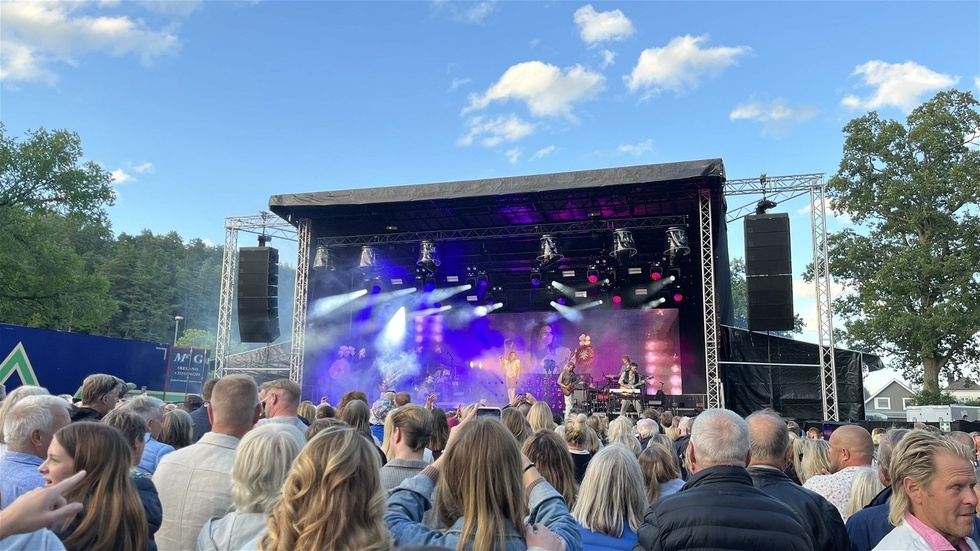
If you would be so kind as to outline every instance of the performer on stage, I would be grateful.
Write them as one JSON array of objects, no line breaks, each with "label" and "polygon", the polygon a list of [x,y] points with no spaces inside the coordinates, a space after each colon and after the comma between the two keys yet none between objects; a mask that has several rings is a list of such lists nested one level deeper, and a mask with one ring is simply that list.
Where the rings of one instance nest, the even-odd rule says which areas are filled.
[{"label": "performer on stage", "polygon": [[[627,370],[623,372],[619,379],[620,387],[625,390],[634,389],[639,389],[642,384],[645,383],[645,379],[638,374],[638,365],[634,362],[629,362]],[[635,393],[631,398],[623,397],[621,401],[621,408],[620,415],[625,415],[630,403],[632,403],[638,417],[641,411],[641,406],[640,393]]]},{"label": "performer on stage", "polygon": [[500,363],[505,372],[505,382],[509,401],[513,401],[516,395],[517,382],[521,374],[521,361],[519,360],[515,351],[510,351],[506,358],[500,356]]},{"label": "performer on stage", "polygon": [[565,409],[564,414],[566,419],[570,416],[574,402],[573,395],[573,387],[580,379],[578,374],[574,372],[575,366],[574,362],[569,361],[565,366],[558,380],[558,384],[564,396]]}]

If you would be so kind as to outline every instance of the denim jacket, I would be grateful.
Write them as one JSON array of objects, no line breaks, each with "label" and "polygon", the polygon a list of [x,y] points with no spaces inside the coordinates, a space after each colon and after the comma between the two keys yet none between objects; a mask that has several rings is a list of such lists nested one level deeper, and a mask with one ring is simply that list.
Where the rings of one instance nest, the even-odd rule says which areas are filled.
[{"label": "denim jacket", "polygon": [[[424,474],[419,474],[402,482],[389,496],[384,520],[397,545],[429,545],[456,548],[465,519],[459,518],[445,533],[430,529],[422,521],[424,512],[431,506],[431,500],[435,487],[435,480]],[[524,521],[531,524],[543,524],[566,542],[566,551],[582,551],[583,545],[577,522],[570,513],[561,495],[545,481],[541,481],[532,489],[529,499],[530,516]],[[506,551],[543,551],[536,547],[527,548],[523,536],[523,529],[509,525],[506,537]],[[467,550],[473,546],[468,543]]]}]

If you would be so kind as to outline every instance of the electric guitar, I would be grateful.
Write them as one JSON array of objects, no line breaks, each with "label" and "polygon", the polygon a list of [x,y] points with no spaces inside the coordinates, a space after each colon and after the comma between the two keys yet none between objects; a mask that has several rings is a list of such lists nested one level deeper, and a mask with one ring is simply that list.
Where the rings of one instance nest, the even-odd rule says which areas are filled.
[{"label": "electric guitar", "polygon": [[564,396],[568,396],[572,394],[575,385],[578,384],[579,380],[576,380],[569,384],[564,384],[559,382],[557,383],[561,391]]},{"label": "electric guitar", "polygon": [[637,389],[643,384],[655,378],[652,374],[649,376],[641,376],[639,381],[633,384],[629,384],[623,383],[620,384],[621,388],[626,389]]}]

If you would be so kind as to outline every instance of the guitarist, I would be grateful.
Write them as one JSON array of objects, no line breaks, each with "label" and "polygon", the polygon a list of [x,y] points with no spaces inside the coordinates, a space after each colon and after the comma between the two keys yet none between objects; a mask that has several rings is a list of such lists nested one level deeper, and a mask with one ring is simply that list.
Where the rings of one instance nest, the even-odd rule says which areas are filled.
[{"label": "guitarist", "polygon": [[574,361],[568,361],[564,367],[562,372],[558,380],[558,384],[564,397],[565,407],[565,415],[566,419],[570,416],[574,400],[572,395],[573,387],[579,380],[579,375],[574,372],[575,366]]},{"label": "guitarist", "polygon": [[[634,361],[628,364],[628,369],[624,371],[620,377],[619,381],[621,389],[637,389],[646,382],[646,378],[640,376],[638,372],[638,365]],[[639,396],[639,392],[631,398],[624,396],[621,402],[621,408],[620,415],[625,415],[631,402],[638,416],[641,412],[641,402]]]}]

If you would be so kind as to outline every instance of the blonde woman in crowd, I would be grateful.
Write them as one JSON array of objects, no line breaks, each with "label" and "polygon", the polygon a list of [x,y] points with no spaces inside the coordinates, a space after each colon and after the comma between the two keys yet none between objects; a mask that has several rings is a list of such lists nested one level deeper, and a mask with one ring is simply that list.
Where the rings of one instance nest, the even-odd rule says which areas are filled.
[{"label": "blonde woman in crowd", "polygon": [[595,432],[587,423],[587,417],[583,414],[578,414],[569,419],[565,425],[564,438],[567,448],[571,453],[575,469],[575,479],[579,484],[584,477],[587,466],[593,455],[589,448],[597,438]]},{"label": "blonde woman in crowd", "polygon": [[606,440],[609,424],[608,418],[604,415],[595,414],[587,416],[587,421],[588,425],[593,431],[599,443],[599,445],[592,448],[593,454]]},{"label": "blonde woman in crowd", "polygon": [[829,443],[821,439],[807,439],[794,440],[794,465],[801,484],[816,474],[820,474],[824,470],[829,471],[830,467],[829,450]]},{"label": "blonde woman in crowd", "polygon": [[878,476],[878,469],[873,467],[861,467],[852,479],[851,494],[851,498],[847,510],[848,517],[865,508],[884,488]]},{"label": "blonde woman in crowd", "polygon": [[636,531],[642,523],[644,512],[647,506],[647,497],[644,489],[643,478],[638,461],[632,451],[618,444],[610,444],[598,452],[590,463],[580,489],[579,494],[572,512],[579,524],[579,529],[585,546],[590,549],[614,549],[631,550],[637,542]]},{"label": "blonde woman in crowd", "polygon": [[573,508],[578,490],[578,486],[575,480],[575,467],[568,449],[562,437],[554,431],[545,429],[536,432],[524,442],[522,451],[535,466],[543,478],[561,494],[569,508]]},{"label": "blonde woman in crowd", "polygon": [[[447,547],[461,551],[521,550],[536,546],[547,550],[564,549],[582,549],[581,537],[562,497],[537,471],[535,465],[522,454],[510,432],[497,419],[478,417],[471,411],[452,432],[446,452],[420,474],[406,480],[390,494],[384,519],[398,545],[426,545]],[[422,522],[424,512],[434,500],[440,522],[449,528],[444,531],[432,530]]]},{"label": "blonde woman in crowd", "polygon": [[394,545],[382,519],[385,509],[385,500],[380,481],[380,461],[375,447],[365,438],[350,427],[337,426],[325,429],[308,442],[294,462],[282,488],[282,498],[275,505],[267,521],[268,530],[243,548],[267,551],[321,550],[344,551],[389,551]]},{"label": "blonde woman in crowd", "polygon": [[534,432],[527,418],[515,408],[505,408],[501,413],[501,421],[513,435],[517,441],[521,446],[531,435]]},{"label": "blonde woman in crowd", "polygon": [[554,414],[550,406],[545,401],[538,401],[533,404],[527,414],[527,419],[533,432],[544,429],[551,430],[555,430]]},{"label": "blonde woman in crowd", "polygon": [[312,402],[308,400],[304,400],[299,405],[297,409],[297,413],[309,426],[317,417],[317,409]]},{"label": "blonde woman in crowd", "polygon": [[130,470],[133,457],[130,444],[119,430],[111,426],[94,422],[77,422],[63,428],[56,433],[50,446],[47,460],[38,468],[48,485],[57,484],[83,469],[88,473],[79,483],[64,494],[66,502],[83,502],[84,510],[53,529],[68,551],[97,551],[142,550],[147,548],[148,528],[144,508],[130,475]]},{"label": "blonde woman in crowd", "polygon": [[607,441],[611,442],[623,434],[634,435],[634,424],[632,420],[626,416],[620,416],[610,422],[607,435]]},{"label": "blonde woman in crowd", "polygon": [[676,452],[671,441],[664,435],[654,435],[638,458],[647,491],[647,497],[650,504],[656,503],[660,498],[676,493],[684,484],[678,463]]},{"label": "blonde woman in crowd", "polygon": [[203,527],[197,541],[197,551],[237,551],[266,530],[266,519],[281,496],[283,484],[296,458],[306,443],[304,435],[294,425],[281,423],[270,423],[254,428],[243,437],[236,451],[231,476],[231,490],[234,510],[223,517],[210,519]]}]

